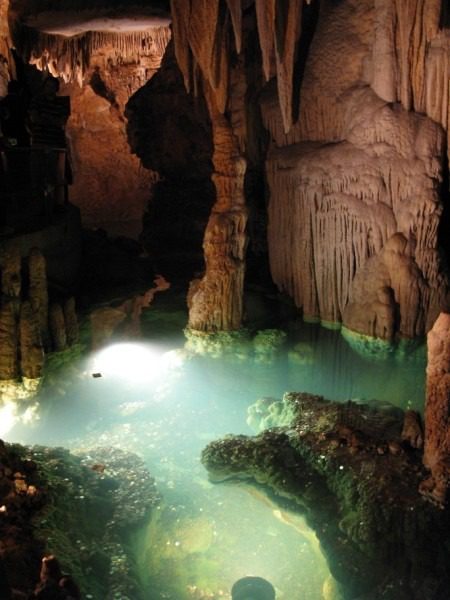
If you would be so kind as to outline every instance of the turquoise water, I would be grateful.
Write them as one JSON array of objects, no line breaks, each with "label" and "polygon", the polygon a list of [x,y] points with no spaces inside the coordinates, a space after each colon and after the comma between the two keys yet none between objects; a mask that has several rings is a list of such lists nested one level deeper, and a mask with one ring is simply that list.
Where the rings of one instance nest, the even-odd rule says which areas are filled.
[{"label": "turquoise water", "polygon": [[74,449],[114,445],[143,456],[163,498],[152,519],[136,538],[135,547],[141,577],[148,590],[149,600],[167,598],[175,600],[228,598],[233,582],[246,575],[260,575],[276,586],[278,599],[322,600],[330,597],[330,575],[314,534],[307,526],[301,516],[279,508],[260,492],[244,484],[211,484],[199,460],[201,451],[208,442],[229,433],[253,434],[246,423],[246,408],[261,396],[281,397],[284,392],[293,390],[317,393],[334,400],[358,399],[421,409],[424,395],[424,350],[419,347],[376,360],[365,358],[354,351],[339,333],[299,322],[290,323],[288,340],[282,351],[270,360],[254,356],[249,345],[247,354],[230,352],[227,360],[189,355],[182,350],[183,338],[181,332],[183,312],[155,310],[148,311],[144,325],[145,339],[137,345],[118,346],[113,352],[92,355],[66,367],[40,393],[40,420],[29,425],[18,424],[6,437],[8,441],[61,445]]}]

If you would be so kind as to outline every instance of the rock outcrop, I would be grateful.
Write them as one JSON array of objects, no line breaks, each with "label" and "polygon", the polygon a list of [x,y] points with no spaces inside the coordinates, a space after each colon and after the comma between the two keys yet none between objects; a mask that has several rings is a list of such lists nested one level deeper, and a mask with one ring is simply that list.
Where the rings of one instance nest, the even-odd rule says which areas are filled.
[{"label": "rock outcrop", "polygon": [[441,313],[432,328],[428,335],[428,354],[425,414],[425,431],[424,464],[431,472],[430,477],[423,482],[420,489],[423,494],[441,506],[446,503],[450,481],[450,423],[449,419],[450,409],[450,313]]},{"label": "rock outcrop", "polygon": [[424,471],[421,465],[421,452],[402,441],[402,414],[394,407],[382,410],[351,402],[345,404],[325,401],[322,397],[299,393],[286,393],[281,401],[263,397],[249,412],[252,424],[259,431],[268,426],[256,437],[231,436],[212,442],[203,451],[202,460],[213,482],[231,481],[245,481],[263,491],[282,506],[287,506],[303,514],[309,526],[315,531],[331,572],[345,598],[407,600],[444,599],[447,593],[449,560],[447,549],[450,512],[442,511],[423,500],[417,488]]},{"label": "rock outcrop", "polygon": [[[348,0],[339,3],[322,2],[317,27],[310,46],[301,88],[299,120],[286,135],[278,104],[268,90],[263,97],[263,117],[272,138],[272,148],[266,161],[270,193],[268,239],[272,276],[278,287],[292,296],[307,318],[341,323],[355,331],[388,340],[425,335],[436,317],[447,285],[438,260],[438,228],[443,209],[441,197],[447,120],[431,101],[432,91],[436,85],[442,93],[436,103],[445,103],[446,91],[441,89],[448,63],[448,33],[439,30],[439,2],[414,1],[402,4]],[[425,39],[433,39],[430,47],[425,47]]]}]

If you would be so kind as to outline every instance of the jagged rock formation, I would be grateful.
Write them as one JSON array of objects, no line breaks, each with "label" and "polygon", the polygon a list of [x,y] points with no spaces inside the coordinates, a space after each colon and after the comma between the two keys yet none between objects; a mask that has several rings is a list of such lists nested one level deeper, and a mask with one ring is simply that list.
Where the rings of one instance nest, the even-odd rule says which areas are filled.
[{"label": "jagged rock formation", "polygon": [[[445,120],[440,116],[447,97],[445,89],[438,95],[441,108],[431,107],[431,93],[448,72],[448,33],[439,30],[439,2],[415,2],[400,3],[347,0],[338,4],[330,1],[321,3],[317,28],[310,47],[301,89],[299,120],[286,135],[278,105],[268,90],[263,99],[263,117],[273,141],[267,162],[268,181],[271,195],[269,203],[269,252],[272,275],[278,287],[291,295],[307,317],[323,321],[342,322],[349,328],[365,334],[390,340],[395,336],[412,337],[425,334],[434,320],[446,290],[446,283],[440,271],[437,236],[442,209],[441,188],[443,177]],[[410,66],[406,65],[408,52],[412,52]],[[425,39],[434,40],[425,48]]]},{"label": "jagged rock formation", "polygon": [[444,600],[447,592],[449,559],[445,544],[448,537],[449,511],[442,511],[423,500],[416,489],[423,474],[420,463],[422,454],[401,440],[402,416],[397,409],[382,411],[350,402],[345,404],[329,402],[318,396],[296,393],[286,393],[281,401],[265,398],[257,403],[258,410],[248,411],[256,428],[270,427],[255,437],[231,436],[210,443],[202,452],[202,461],[214,482],[229,480],[246,481],[264,491],[283,506],[301,512],[318,537],[332,575],[337,581],[344,598],[366,600],[382,598],[394,600]]},{"label": "jagged rock formation", "polygon": [[38,248],[33,248],[27,258],[27,262],[22,270],[22,259],[17,246],[13,243],[5,243],[0,252],[0,265],[2,288],[0,303],[0,401],[27,397],[35,393],[43,371],[45,351],[66,349],[67,344],[72,345],[78,341],[78,326],[74,298],[65,300],[64,309],[58,304],[53,304],[49,315],[49,299],[46,266],[46,260]]},{"label": "jagged rock formation", "polygon": [[80,208],[83,223],[88,226],[103,227],[115,234],[124,234],[137,237],[142,216],[156,173],[143,171],[137,158],[130,153],[126,134],[125,106],[130,97],[153,76],[158,69],[170,38],[168,14],[161,8],[144,6],[100,5],[92,12],[92,6],[76,4],[75,8],[69,3],[48,5],[44,2],[12,2],[10,13],[14,40],[19,53],[25,61],[65,81],[61,94],[71,96],[71,115],[66,129],[73,179],[70,195],[71,202]]},{"label": "jagged rock formation", "polygon": [[422,493],[440,505],[444,505],[447,499],[448,489],[450,482],[450,424],[449,420],[450,408],[450,313],[441,313],[432,328],[428,335],[428,354],[425,417],[425,431],[424,464],[431,472],[430,477],[423,482],[420,489]]},{"label": "jagged rock formation", "polygon": [[48,289],[46,267],[46,261],[39,249],[35,248],[30,252],[29,261],[29,290],[28,292],[32,309],[36,315],[39,323],[41,337],[44,344],[48,344],[49,333],[48,330]]},{"label": "jagged rock formation", "polygon": [[240,151],[237,139],[228,120],[218,111],[213,93],[207,93],[208,106],[211,118],[214,147],[213,159],[214,171],[212,178],[216,189],[216,200],[205,233],[203,245],[206,268],[204,277],[191,283],[188,295],[188,304],[190,309],[188,327],[195,330],[203,331],[232,330],[241,327],[243,308],[243,290],[245,266],[244,258],[247,240],[246,231],[247,214],[244,195],[244,181],[246,162]]},{"label": "jagged rock formation", "polygon": [[20,342],[20,369],[23,377],[31,379],[37,379],[41,377],[44,364],[44,351],[43,351],[39,324],[31,305],[30,301],[26,301],[21,304],[19,328]]}]

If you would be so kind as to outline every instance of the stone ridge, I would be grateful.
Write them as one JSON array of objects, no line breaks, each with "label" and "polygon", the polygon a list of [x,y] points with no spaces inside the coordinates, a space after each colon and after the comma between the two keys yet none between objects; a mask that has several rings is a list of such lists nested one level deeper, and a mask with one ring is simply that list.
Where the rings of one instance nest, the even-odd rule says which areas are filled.
[{"label": "stone ridge", "polygon": [[258,411],[263,419],[272,414],[272,424],[282,424],[265,430],[255,437],[232,436],[210,443],[202,452],[202,461],[214,482],[230,479],[244,479],[274,496],[282,505],[288,501],[291,508],[304,513],[308,523],[318,536],[332,574],[338,582],[345,598],[373,599],[377,598],[419,600],[444,599],[449,567],[446,547],[450,513],[425,502],[417,490],[424,475],[420,452],[402,438],[402,416],[397,409],[384,413],[353,403],[341,404],[308,394],[287,393],[283,399]]}]

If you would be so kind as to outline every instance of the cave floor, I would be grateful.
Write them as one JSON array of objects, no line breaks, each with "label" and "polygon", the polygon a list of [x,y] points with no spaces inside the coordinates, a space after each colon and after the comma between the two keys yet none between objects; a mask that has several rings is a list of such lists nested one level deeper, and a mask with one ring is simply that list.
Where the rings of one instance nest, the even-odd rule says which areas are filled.
[{"label": "cave floor", "polygon": [[38,399],[40,419],[28,425],[18,423],[5,439],[28,444],[60,445],[74,450],[87,449],[97,446],[119,447],[142,456],[163,497],[150,522],[135,536],[134,547],[142,580],[151,599],[228,598],[232,583],[244,575],[260,575],[270,580],[277,588],[277,599],[300,597],[316,600],[329,597],[330,575],[316,538],[301,516],[280,508],[249,485],[211,485],[200,462],[201,451],[209,442],[226,434],[253,434],[246,422],[246,408],[260,397],[280,398],[286,390],[299,390],[320,394],[335,400],[359,399],[420,410],[423,402],[425,352],[421,347],[371,360],[356,353],[338,332],[298,322],[290,322],[288,345],[275,356],[254,353],[251,345],[240,344],[235,353],[229,347],[225,357],[193,356],[182,349],[185,340],[182,331],[186,318],[182,303],[173,293],[159,297],[143,317],[143,336],[138,345],[154,354],[155,368],[145,368],[142,378],[135,369],[128,376],[126,367],[100,371],[101,377],[93,377],[100,367],[95,355],[52,362]]}]

